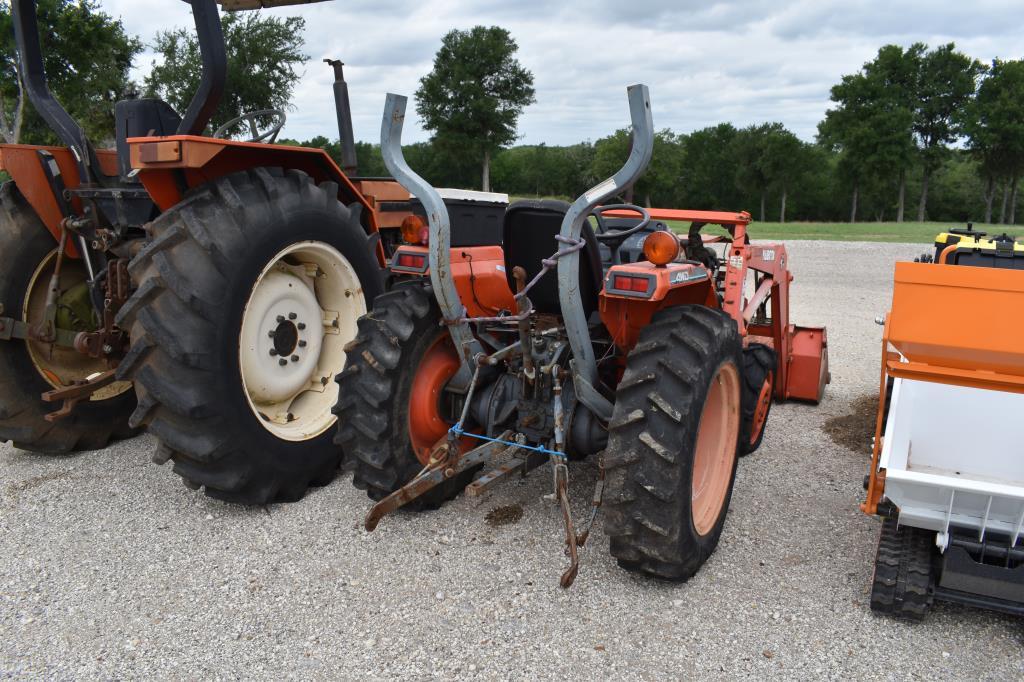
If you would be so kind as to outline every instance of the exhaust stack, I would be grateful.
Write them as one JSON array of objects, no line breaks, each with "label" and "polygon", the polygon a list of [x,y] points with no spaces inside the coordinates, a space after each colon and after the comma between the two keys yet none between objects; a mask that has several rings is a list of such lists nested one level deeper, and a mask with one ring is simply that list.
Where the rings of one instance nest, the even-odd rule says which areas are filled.
[{"label": "exhaust stack", "polygon": [[357,161],[353,134],[351,110],[347,84],[344,78],[343,71],[344,64],[340,60],[324,59],[334,70],[335,81],[333,85],[341,149],[342,170],[350,177],[354,177],[357,173]]}]

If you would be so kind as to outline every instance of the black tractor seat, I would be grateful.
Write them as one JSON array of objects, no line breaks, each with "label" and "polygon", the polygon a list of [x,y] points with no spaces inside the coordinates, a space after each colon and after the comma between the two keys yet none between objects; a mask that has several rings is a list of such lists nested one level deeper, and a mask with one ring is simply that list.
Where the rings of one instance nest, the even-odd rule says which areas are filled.
[{"label": "black tractor seat", "polygon": [[[503,243],[507,282],[514,293],[517,289],[512,270],[518,266],[525,270],[527,283],[543,268],[542,260],[549,258],[560,249],[567,247],[555,239],[570,205],[562,200],[523,200],[512,203],[505,212],[503,228]],[[599,293],[602,287],[603,271],[600,249],[589,222],[584,222],[581,235],[585,243],[579,254],[579,296],[587,317],[597,310]],[[557,269],[553,268],[530,289],[528,295],[537,313],[561,315],[557,278]]]}]

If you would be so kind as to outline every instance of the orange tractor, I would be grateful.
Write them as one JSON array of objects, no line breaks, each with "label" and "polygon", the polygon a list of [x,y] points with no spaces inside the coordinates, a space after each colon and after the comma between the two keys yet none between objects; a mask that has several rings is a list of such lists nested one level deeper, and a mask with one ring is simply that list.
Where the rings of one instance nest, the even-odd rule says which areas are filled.
[{"label": "orange tractor", "polygon": [[[284,123],[283,111],[256,112],[226,124],[212,137],[204,134],[226,85],[226,55],[218,10],[213,0],[190,0],[203,61],[202,80],[186,112],[181,115],[161,100],[131,98],[116,105],[116,150],[97,150],[47,88],[33,0],[13,0],[12,7],[22,80],[32,104],[66,146],[0,145],[0,167],[13,177],[0,191],[0,439],[28,450],[52,453],[98,448],[145,425],[158,440],[157,462],[170,461],[187,483],[217,497],[250,504],[297,499],[312,484],[332,479],[342,456],[332,441],[337,388],[333,379],[345,364],[345,344],[355,335],[357,319],[384,288],[384,266],[410,208],[408,193],[390,179],[356,179],[347,89],[337,62],[335,92],[344,151],[344,173],[324,151],[271,144]],[[295,4],[297,0],[229,0],[229,9]],[[233,125],[252,131],[249,143],[221,138]]]},{"label": "orange tractor", "polygon": [[[400,280],[360,321],[340,383],[338,442],[355,462],[354,483],[376,501],[364,524],[373,531],[383,516],[399,508],[432,509],[463,491],[477,496],[504,477],[550,463],[554,473],[554,497],[562,507],[570,563],[561,585],[570,586],[578,570],[578,554],[603,499],[612,554],[623,568],[683,581],[695,573],[716,547],[728,508],[738,458],[760,445],[773,398],[818,402],[829,379],[825,329],[790,325],[788,255],[782,244],[751,244],[747,234],[749,214],[651,209],[604,203],[636,180],[652,158],[653,126],[647,88],[639,84],[628,89],[633,133],[631,156],[619,172],[568,204],[556,201],[519,201],[503,212],[503,245],[452,248],[449,204],[405,164],[400,145],[406,98],[388,95],[382,130],[382,151],[390,172],[423,204],[422,216],[406,218],[402,233],[410,243],[395,250],[389,269]],[[568,463],[600,453],[600,476],[588,520],[577,530],[568,503]],[[686,236],[677,236],[663,220],[690,221]],[[702,235],[705,225],[721,225],[724,235]]]}]

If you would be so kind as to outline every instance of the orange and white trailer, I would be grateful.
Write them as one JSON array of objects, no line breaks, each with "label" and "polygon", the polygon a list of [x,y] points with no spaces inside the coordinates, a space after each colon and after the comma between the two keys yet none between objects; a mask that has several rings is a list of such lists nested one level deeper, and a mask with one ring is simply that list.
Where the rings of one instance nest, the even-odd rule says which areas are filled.
[{"label": "orange and white trailer", "polygon": [[1007,236],[988,240],[983,233],[955,230],[938,236],[935,256],[896,264],[892,308],[885,320],[879,402],[873,451],[863,511],[883,518],[870,604],[875,611],[919,619],[936,598],[1019,614],[1024,613],[1024,548],[1020,544],[1024,523],[1024,443],[1020,419],[1024,412],[1024,319],[1018,314],[1024,297],[1024,245]]}]

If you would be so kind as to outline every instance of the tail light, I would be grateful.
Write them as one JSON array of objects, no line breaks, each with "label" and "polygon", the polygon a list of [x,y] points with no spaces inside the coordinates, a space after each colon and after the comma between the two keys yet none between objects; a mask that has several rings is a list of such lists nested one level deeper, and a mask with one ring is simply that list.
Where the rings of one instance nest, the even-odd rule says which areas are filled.
[{"label": "tail light", "polygon": [[635,276],[620,274],[615,274],[612,279],[612,289],[623,292],[633,292],[643,294],[647,294],[651,286],[651,278],[644,276]]}]

